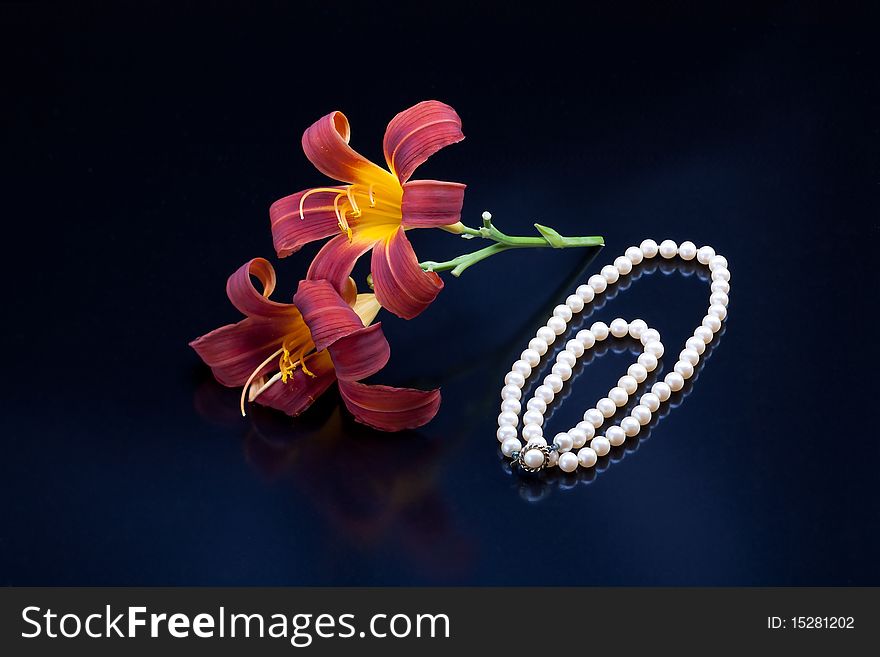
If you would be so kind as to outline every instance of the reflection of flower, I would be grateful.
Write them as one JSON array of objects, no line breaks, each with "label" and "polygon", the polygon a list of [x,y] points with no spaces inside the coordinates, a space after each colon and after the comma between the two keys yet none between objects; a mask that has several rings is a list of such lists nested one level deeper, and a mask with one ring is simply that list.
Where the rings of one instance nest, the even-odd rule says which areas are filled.
[{"label": "reflection of flower", "polygon": [[[336,380],[345,404],[358,421],[378,429],[393,431],[421,426],[434,417],[440,404],[439,390],[425,391],[364,384],[361,380],[379,371],[388,361],[390,349],[379,324],[369,325],[380,308],[373,295],[355,295],[350,280],[344,289],[354,308],[326,281],[302,281],[294,298],[294,304],[277,303],[268,299],[275,286],[275,271],[267,260],[257,258],[245,264],[230,277],[227,284],[227,293],[234,306],[246,315],[246,319],[217,329],[190,344],[212,370],[219,383],[232,387],[242,386],[242,412],[245,397],[294,416],[302,412]],[[252,285],[251,276],[258,278],[263,286],[262,294]]]},{"label": "reflection of flower", "polygon": [[464,139],[460,118],[452,108],[437,101],[424,101],[396,115],[388,125],[383,142],[387,170],[367,160],[349,146],[350,130],[347,118],[340,112],[333,112],[323,117],[304,132],[302,143],[306,156],[320,171],[345,185],[308,189],[276,201],[270,210],[274,244],[279,257],[290,255],[306,243],[335,235],[318,253],[308,272],[308,279],[328,279],[341,294],[357,259],[372,248],[371,270],[376,294],[381,305],[400,317],[409,319],[421,313],[436,297],[444,285],[437,274],[423,271],[405,234],[406,229],[451,225],[459,222],[465,186],[457,183],[428,180],[408,180],[416,168],[441,148]]}]

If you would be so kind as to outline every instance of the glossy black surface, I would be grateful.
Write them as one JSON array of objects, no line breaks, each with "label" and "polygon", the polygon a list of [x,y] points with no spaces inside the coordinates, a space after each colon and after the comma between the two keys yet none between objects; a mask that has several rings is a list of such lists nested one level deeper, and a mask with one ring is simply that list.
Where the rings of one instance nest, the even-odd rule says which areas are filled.
[{"label": "glossy black surface", "polygon": [[[440,5],[403,9],[372,3],[369,8],[177,9],[3,7],[4,129],[4,285],[0,559],[2,584],[405,584],[880,585],[876,429],[878,187],[875,22],[868,16],[805,16],[780,6],[749,16],[609,16],[593,8],[578,14],[513,14],[492,7],[463,14]],[[378,160],[385,123],[398,111],[424,98],[441,98],[460,111],[467,140],[436,155],[416,175],[467,182],[464,220],[473,225],[490,208],[502,230],[526,235],[535,220],[569,234],[604,234],[608,246],[585,271],[585,252],[546,250],[503,254],[451,279],[435,304],[413,322],[382,318],[392,349],[391,365],[376,378],[385,384],[442,385],[444,403],[435,421],[419,432],[383,436],[353,423],[332,391],[297,421],[256,407],[246,420],[237,415],[237,392],[217,386],[186,342],[239,316],[224,297],[225,278],[249,257],[273,255],[266,208],[277,197],[325,182],[298,148],[301,130],[333,108],[350,116],[354,147]],[[646,236],[709,243],[729,258],[732,273],[731,316],[689,392],[637,443],[615,453],[590,477],[521,478],[505,471],[494,436],[502,377],[548,311],[588,275]],[[588,320],[643,317],[659,329],[675,354],[705,311],[708,286],[689,267],[645,268]],[[608,351],[585,366],[549,426],[569,427],[621,374],[633,355]],[[444,259],[476,246],[444,233],[422,231],[412,236],[421,259]],[[292,293],[316,247],[278,264],[283,297]]]}]

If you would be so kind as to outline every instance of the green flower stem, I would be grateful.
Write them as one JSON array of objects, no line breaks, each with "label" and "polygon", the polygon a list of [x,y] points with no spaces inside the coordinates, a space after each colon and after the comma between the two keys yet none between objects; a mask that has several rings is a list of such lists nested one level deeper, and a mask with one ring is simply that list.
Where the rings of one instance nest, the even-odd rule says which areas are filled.
[{"label": "green flower stem", "polygon": [[479,229],[470,228],[460,223],[446,228],[448,232],[459,234],[465,239],[481,238],[491,240],[496,243],[470,253],[460,255],[450,260],[441,262],[426,261],[419,264],[423,270],[436,272],[451,271],[452,275],[458,277],[469,267],[498,253],[517,248],[542,248],[547,247],[560,248],[604,246],[604,239],[600,236],[576,237],[564,237],[551,228],[535,223],[539,236],[530,237],[505,235],[492,224],[490,213],[486,212],[483,216],[483,227]]}]

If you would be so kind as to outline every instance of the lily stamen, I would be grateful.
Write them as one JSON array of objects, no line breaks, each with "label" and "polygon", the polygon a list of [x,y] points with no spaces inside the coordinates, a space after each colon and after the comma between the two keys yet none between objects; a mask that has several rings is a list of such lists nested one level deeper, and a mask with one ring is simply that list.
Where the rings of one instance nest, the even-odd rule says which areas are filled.
[{"label": "lily stamen", "polygon": [[352,209],[352,216],[356,218],[361,216],[361,211],[355,199],[353,191],[353,186],[349,186],[347,189],[347,197]]},{"label": "lily stamen", "polygon": [[339,203],[339,199],[347,195],[343,193],[339,193],[334,200],[334,209],[338,222],[338,224],[342,232],[346,233],[350,243],[354,237],[351,229],[345,217],[345,209],[340,210]]},{"label": "lily stamen", "polygon": [[319,187],[310,189],[301,196],[299,204],[299,211],[300,219],[304,221],[305,220],[304,211],[304,202],[309,196],[315,193],[340,193],[339,188]]},{"label": "lily stamen", "polygon": [[245,405],[245,399],[250,386],[253,381],[257,376],[259,372],[273,360],[285,351],[283,345],[282,348],[278,350],[265,359],[261,364],[256,367],[243,386],[240,402],[240,408],[242,416],[246,416]]},{"label": "lily stamen", "polygon": [[371,183],[369,186],[368,193],[370,205],[371,208],[375,207],[376,203],[375,201],[373,189],[375,184]]}]

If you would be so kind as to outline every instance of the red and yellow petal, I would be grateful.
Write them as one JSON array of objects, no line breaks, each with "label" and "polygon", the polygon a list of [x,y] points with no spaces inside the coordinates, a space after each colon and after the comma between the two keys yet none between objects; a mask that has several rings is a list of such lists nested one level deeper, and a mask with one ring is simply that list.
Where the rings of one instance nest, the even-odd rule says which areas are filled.
[{"label": "red and yellow petal", "polygon": [[422,271],[413,249],[402,227],[392,236],[374,247],[372,258],[372,274],[375,293],[380,305],[403,319],[410,319],[421,313],[436,297],[443,288],[443,281],[436,273]]},{"label": "red and yellow petal", "polygon": [[[344,193],[345,189],[341,187],[339,192],[306,190],[281,198],[272,204],[269,211],[274,246],[278,257],[285,257],[297,251],[306,243],[335,235],[339,232],[338,218],[334,206],[334,200],[339,193]],[[302,215],[299,211],[302,206]]]},{"label": "red and yellow petal", "polygon": [[316,255],[311,264],[307,273],[307,280],[327,280],[341,295],[350,293],[349,279],[357,260],[373,246],[375,240],[356,235],[351,242],[346,234],[341,234],[327,242]]},{"label": "red and yellow petal", "polygon": [[342,112],[334,111],[318,120],[304,132],[302,139],[302,146],[306,156],[315,167],[327,176],[339,181],[351,183],[367,180],[374,182],[389,179],[390,174],[355,151],[349,146],[350,134],[350,126],[347,118]]},{"label": "red and yellow petal", "polygon": [[[304,324],[300,322],[298,327],[292,322],[286,322],[261,318],[247,318],[235,324],[223,326],[191,342],[190,345],[211,369],[216,379],[225,386],[234,387],[242,386],[266,358],[278,349],[283,340],[290,335],[292,342],[304,342],[308,340],[308,332]],[[277,363],[270,363],[258,375],[277,368]]]},{"label": "red and yellow petal", "polygon": [[[294,321],[298,318],[298,312],[295,307],[290,304],[279,303],[268,299],[275,287],[276,281],[275,271],[270,263],[263,258],[255,258],[246,263],[229,277],[226,288],[227,295],[234,306],[247,317],[276,318],[287,318]],[[262,292],[258,291],[254,285],[251,277],[258,278],[263,288]]]},{"label": "red and yellow petal", "polygon": [[461,128],[461,119],[452,107],[441,102],[432,100],[421,102],[395,116],[389,123],[384,137],[383,148],[386,161],[390,169],[402,183],[406,182],[415,170],[432,155],[446,146],[462,141],[464,137]]},{"label": "red and yellow petal", "polygon": [[320,351],[309,356],[305,360],[305,365],[314,376],[310,376],[301,370],[297,370],[287,382],[278,380],[261,391],[253,401],[262,405],[279,410],[291,416],[296,416],[305,410],[332,385],[336,378],[334,367],[328,352]]},{"label": "red and yellow petal", "polygon": [[437,414],[441,400],[440,390],[425,391],[407,388],[399,388],[380,385],[370,385],[352,381],[339,380],[339,389],[347,408],[359,422],[383,431],[397,431],[421,427],[431,420]]},{"label": "red and yellow petal", "polygon": [[390,347],[381,329],[381,322],[367,327],[358,329],[340,338],[330,345],[329,350],[339,380],[361,380],[376,373],[386,365],[390,356]]},{"label": "red and yellow petal", "polygon": [[460,221],[461,213],[466,185],[460,183],[429,180],[418,180],[406,182],[403,186],[402,207],[402,225],[411,228],[426,228],[449,225]]},{"label": "red and yellow petal", "polygon": [[323,350],[332,345],[338,340],[364,327],[363,323],[354,310],[339,294],[327,280],[305,280],[300,283],[293,300],[300,310],[304,321],[310,332],[317,350]]}]

